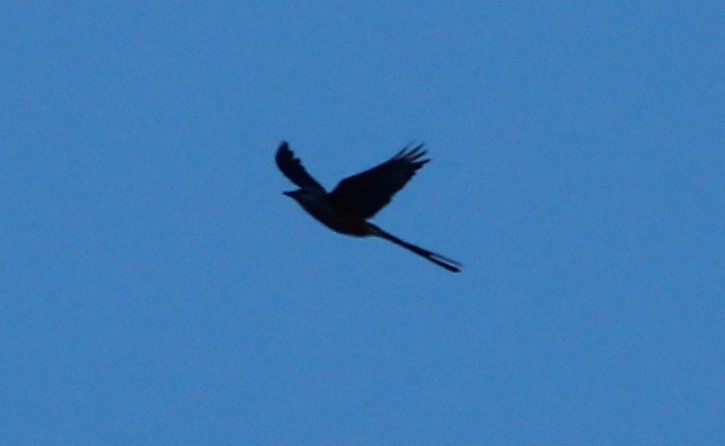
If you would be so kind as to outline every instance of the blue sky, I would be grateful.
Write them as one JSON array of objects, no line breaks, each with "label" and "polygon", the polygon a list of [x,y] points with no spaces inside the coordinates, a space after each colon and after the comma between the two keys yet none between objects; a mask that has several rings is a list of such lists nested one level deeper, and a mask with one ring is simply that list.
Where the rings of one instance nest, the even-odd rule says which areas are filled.
[{"label": "blue sky", "polygon": [[[717,445],[725,438],[724,226],[725,196],[723,57],[725,20],[720,2],[410,2],[66,2],[3,2],[0,13],[0,444],[215,445],[443,445]],[[464,262],[465,272],[453,275],[385,241],[342,237],[319,225],[281,192],[292,187],[272,163],[280,140],[287,139],[311,172],[326,186],[387,159],[410,141],[426,142],[432,160],[374,221],[395,235]]]}]

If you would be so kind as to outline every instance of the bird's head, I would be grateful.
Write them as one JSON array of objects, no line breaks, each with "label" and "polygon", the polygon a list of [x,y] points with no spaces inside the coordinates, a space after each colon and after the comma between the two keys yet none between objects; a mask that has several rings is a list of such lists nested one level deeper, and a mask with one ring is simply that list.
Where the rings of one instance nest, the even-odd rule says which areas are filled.
[{"label": "bird's head", "polygon": [[306,203],[317,202],[324,196],[324,192],[320,193],[322,192],[315,190],[302,188],[296,190],[283,192],[283,194],[293,199],[301,204]]},{"label": "bird's head", "polygon": [[282,194],[292,198],[293,198],[301,192],[302,192],[302,189],[296,189],[298,190],[287,191],[281,192],[284,193]]},{"label": "bird's head", "polygon": [[304,194],[304,189],[299,189],[295,190],[289,191],[284,191],[283,194],[298,201],[299,201],[300,196]]}]

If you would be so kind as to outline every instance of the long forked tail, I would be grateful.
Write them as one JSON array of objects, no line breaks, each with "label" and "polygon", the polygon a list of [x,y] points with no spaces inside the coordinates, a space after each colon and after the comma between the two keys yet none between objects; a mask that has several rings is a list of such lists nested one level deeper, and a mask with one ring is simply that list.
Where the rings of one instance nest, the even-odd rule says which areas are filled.
[{"label": "long forked tail", "polygon": [[384,231],[375,225],[369,224],[370,229],[372,230],[371,234],[389,241],[409,250],[414,253],[452,272],[460,272],[462,265],[456,261],[407,242],[400,239]]}]

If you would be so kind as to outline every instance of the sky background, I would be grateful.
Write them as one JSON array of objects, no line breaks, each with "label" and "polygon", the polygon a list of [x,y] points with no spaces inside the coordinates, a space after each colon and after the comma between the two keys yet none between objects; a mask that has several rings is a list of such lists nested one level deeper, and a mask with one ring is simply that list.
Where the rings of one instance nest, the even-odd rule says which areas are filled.
[{"label": "sky background", "polygon": [[[0,18],[0,445],[721,445],[725,436],[725,224],[725,150],[725,14],[721,2],[399,1],[1,2]],[[432,160],[374,221],[392,234],[461,261],[465,271],[454,275],[382,240],[345,238],[322,227],[281,192],[292,188],[273,163],[274,150],[284,138],[324,186],[383,161],[411,141],[426,142]]]}]

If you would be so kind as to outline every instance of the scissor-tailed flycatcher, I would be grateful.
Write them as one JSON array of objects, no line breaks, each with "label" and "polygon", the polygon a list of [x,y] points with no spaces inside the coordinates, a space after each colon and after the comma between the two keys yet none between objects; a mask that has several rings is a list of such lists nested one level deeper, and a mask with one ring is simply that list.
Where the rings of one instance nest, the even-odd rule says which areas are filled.
[{"label": "scissor-tailed flycatcher", "polygon": [[300,161],[289,148],[288,142],[282,142],[277,151],[275,158],[277,165],[284,175],[301,189],[283,193],[292,198],[317,220],[336,232],[359,237],[374,236],[382,238],[403,247],[452,272],[460,272],[461,264],[453,260],[404,241],[386,232],[366,220],[370,218],[391,201],[394,194],[400,190],[429,159],[424,159],[426,152],[421,144],[412,148],[406,147],[386,162],[368,170],[342,180],[330,194],[305,170]]}]

